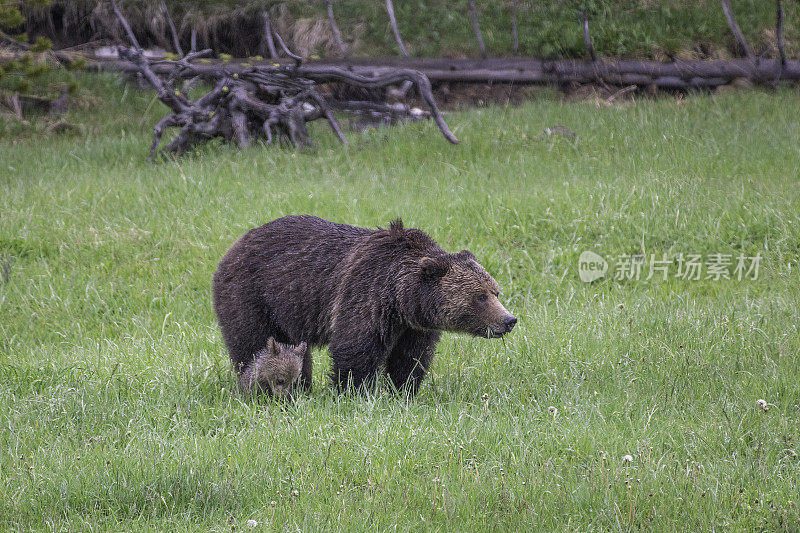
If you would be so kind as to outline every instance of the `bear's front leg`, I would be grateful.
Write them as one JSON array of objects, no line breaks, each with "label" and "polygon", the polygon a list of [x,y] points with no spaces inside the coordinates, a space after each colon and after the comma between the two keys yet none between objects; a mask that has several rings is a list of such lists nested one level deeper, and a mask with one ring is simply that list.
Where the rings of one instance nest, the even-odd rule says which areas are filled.
[{"label": "bear's front leg", "polygon": [[395,387],[399,390],[406,390],[412,394],[415,394],[428,369],[441,334],[439,331],[426,331],[409,329],[401,335],[388,357],[386,364],[386,370]]},{"label": "bear's front leg", "polygon": [[362,335],[350,338],[334,338],[329,345],[333,364],[331,377],[338,390],[342,391],[351,388],[355,389],[363,385],[371,387],[374,383],[381,366],[386,359],[388,349],[381,340],[381,336],[375,332],[369,335]]}]

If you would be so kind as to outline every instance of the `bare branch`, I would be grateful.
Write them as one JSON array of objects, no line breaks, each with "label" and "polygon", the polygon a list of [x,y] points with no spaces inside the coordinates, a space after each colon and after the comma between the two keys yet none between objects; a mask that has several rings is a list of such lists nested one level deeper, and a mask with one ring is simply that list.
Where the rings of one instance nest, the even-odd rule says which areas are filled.
[{"label": "bare branch", "polygon": [[270,58],[274,59],[278,57],[278,55],[274,43],[273,38],[273,34],[269,15],[267,11],[262,12],[262,16],[264,23],[264,34],[267,50],[269,54]]},{"label": "bare branch", "polygon": [[332,0],[327,0],[327,11],[329,20],[335,39],[343,57],[347,58],[347,51],[343,42],[341,34],[337,24],[335,20],[333,9],[333,4]]},{"label": "bare branch", "polygon": [[298,65],[302,62],[303,58],[291,52],[278,32],[274,32],[274,35],[279,45],[285,54],[296,61]]},{"label": "bare branch", "polygon": [[116,0],[111,0],[111,4],[115,13],[126,32],[134,48],[140,51],[142,49],[131,28],[128,22],[122,13],[117,4]]},{"label": "bare branch", "polygon": [[155,74],[148,61],[141,49],[135,50],[123,47],[118,47],[118,52],[121,59],[133,62],[151,84],[157,91],[159,99],[166,105],[176,113],[186,112],[189,107],[189,103],[186,98]]},{"label": "bare branch", "polygon": [[755,57],[748,45],[734,17],[730,4],[728,0],[720,0],[723,10],[729,26],[734,36],[744,52],[747,59],[754,61]]},{"label": "bare branch", "polygon": [[635,85],[630,85],[617,91],[606,99],[606,102],[610,103],[622,96],[628,93],[637,89],[638,87]]},{"label": "bare branch", "polygon": [[164,130],[169,127],[180,126],[184,125],[177,114],[171,114],[166,116],[158,122],[154,129],[154,135],[149,154],[151,158],[155,158],[160,141],[163,135]]},{"label": "bare branch", "polygon": [[485,45],[480,28],[479,23],[478,16],[474,0],[468,0],[469,11],[470,17],[472,22],[473,28],[477,42],[481,51],[482,56],[485,60],[488,56]]},{"label": "bare branch", "polygon": [[195,52],[197,48],[197,33],[196,29],[193,28],[191,31],[190,44],[190,53]]},{"label": "bare branch", "polygon": [[403,56],[408,57],[409,55],[405,47],[401,38],[399,30],[397,24],[393,7],[392,0],[386,0],[386,7],[389,17],[391,26],[397,43]]},{"label": "bare branch", "polygon": [[325,101],[317,92],[312,90],[309,94],[309,96],[319,108],[328,121],[341,143],[348,147],[349,144],[337,122],[334,117],[333,113]]},{"label": "bare branch", "polygon": [[18,48],[22,50],[30,50],[30,44],[19,41],[11,36],[0,30],[0,41],[5,42],[10,45]]},{"label": "bare branch", "polygon": [[400,86],[396,88],[392,87],[387,88],[387,100],[391,102],[392,101],[398,101],[402,100],[406,97],[408,92],[413,85],[413,81],[407,80],[400,85]]},{"label": "bare branch", "polygon": [[22,122],[28,122],[23,119],[22,108],[19,98],[19,94],[16,91],[11,95],[9,104],[14,114],[15,118]]},{"label": "bare branch", "polygon": [[176,27],[164,0],[161,0],[161,7],[165,15],[170,31],[172,38],[175,51],[180,57],[185,56],[180,45],[179,39]]},{"label": "bare branch", "polygon": [[188,94],[189,92],[201,79],[199,76],[194,76],[183,83],[181,90],[182,94]]},{"label": "bare branch", "polygon": [[584,37],[584,42],[588,52],[589,52],[592,61],[596,63],[597,59],[590,36],[588,21],[588,18],[585,12],[581,13],[583,27]]},{"label": "bare branch", "polygon": [[343,81],[351,85],[364,88],[379,88],[409,80],[414,82],[420,94],[430,109],[432,117],[442,133],[449,142],[456,144],[460,142],[450,130],[443,118],[434,99],[429,79],[423,74],[417,70],[398,69],[383,75],[372,77],[367,77],[334,67],[305,67],[298,70],[298,74],[317,82],[332,81]]},{"label": "bare branch", "polygon": [[786,66],[786,59],[784,49],[784,12],[782,6],[782,0],[776,0],[776,38],[779,55],[782,68]]},{"label": "bare branch", "polygon": [[518,4],[518,0],[513,0],[512,15],[512,46],[513,52],[516,56],[518,53],[518,33],[517,22]]}]

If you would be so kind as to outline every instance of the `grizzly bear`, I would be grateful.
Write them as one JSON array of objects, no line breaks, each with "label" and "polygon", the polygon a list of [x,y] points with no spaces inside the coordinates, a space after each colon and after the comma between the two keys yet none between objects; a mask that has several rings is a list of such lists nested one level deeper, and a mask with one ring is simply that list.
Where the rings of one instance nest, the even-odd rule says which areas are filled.
[{"label": "grizzly bear", "polygon": [[[404,228],[400,220],[393,221],[388,229],[368,229],[330,222],[311,215],[281,217],[248,232],[231,247],[219,264],[213,280],[214,305],[223,337],[235,367],[251,359],[271,336],[283,343],[328,346],[333,363],[332,377],[339,390],[372,382],[382,367],[395,387],[415,393],[426,373],[442,331],[463,332],[485,338],[498,338],[511,331],[517,321],[498,300],[499,286],[467,249],[454,254],[446,253],[424,231]],[[310,389],[312,365],[310,350],[304,358],[300,383]]]},{"label": "grizzly bear", "polygon": [[242,366],[239,381],[240,389],[246,393],[254,393],[265,392],[276,398],[286,398],[290,396],[293,387],[299,379],[307,349],[306,343],[302,342],[296,346],[292,346],[282,343],[276,342],[274,338],[270,337],[265,348],[255,353],[252,360]]}]

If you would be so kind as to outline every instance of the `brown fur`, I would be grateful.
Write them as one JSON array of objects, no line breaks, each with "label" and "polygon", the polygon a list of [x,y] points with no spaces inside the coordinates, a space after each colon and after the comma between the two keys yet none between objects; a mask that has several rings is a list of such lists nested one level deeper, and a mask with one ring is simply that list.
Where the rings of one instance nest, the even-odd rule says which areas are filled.
[{"label": "brown fur", "polygon": [[267,347],[255,353],[252,361],[245,365],[239,379],[239,385],[242,391],[248,393],[266,392],[271,396],[279,398],[289,397],[294,386],[299,380],[307,347],[306,343],[302,342],[297,346],[291,346],[276,342],[271,336],[267,343]]},{"label": "brown fur", "polygon": [[[371,381],[383,367],[397,388],[405,386],[414,392],[427,371],[441,331],[457,331],[483,337],[499,337],[510,331],[517,321],[498,301],[499,286],[468,251],[448,254],[421,230],[404,228],[398,219],[387,229],[368,229],[329,222],[312,216],[288,216],[253,229],[236,242],[221,261],[214,277],[214,306],[234,366],[252,359],[253,354],[264,346],[269,335],[282,343],[328,346],[332,356],[334,381],[341,387]],[[300,382],[310,387],[311,362],[310,351],[304,358]]]}]

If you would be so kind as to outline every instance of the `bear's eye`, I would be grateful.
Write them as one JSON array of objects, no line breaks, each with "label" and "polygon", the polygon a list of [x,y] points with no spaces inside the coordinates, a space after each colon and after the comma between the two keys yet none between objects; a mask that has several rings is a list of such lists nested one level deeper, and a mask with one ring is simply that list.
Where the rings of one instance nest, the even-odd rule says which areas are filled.
[{"label": "bear's eye", "polygon": [[479,294],[477,298],[479,302],[486,302],[488,299],[488,295],[484,293],[480,294]]}]

